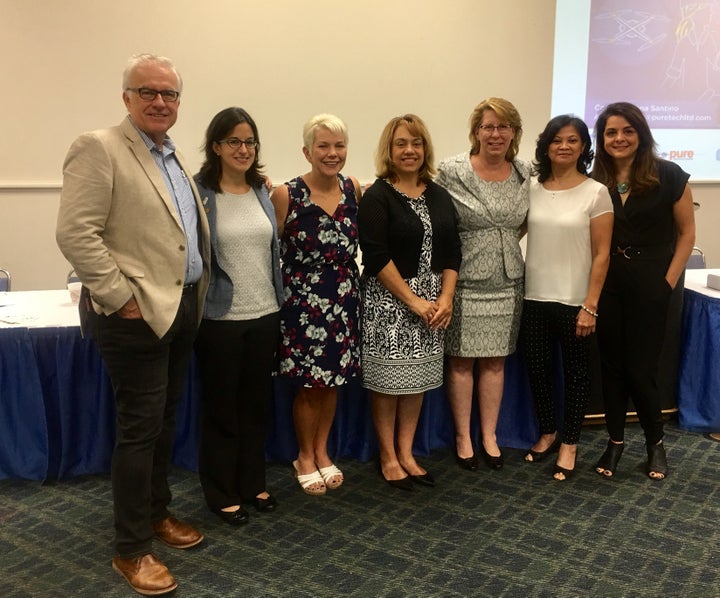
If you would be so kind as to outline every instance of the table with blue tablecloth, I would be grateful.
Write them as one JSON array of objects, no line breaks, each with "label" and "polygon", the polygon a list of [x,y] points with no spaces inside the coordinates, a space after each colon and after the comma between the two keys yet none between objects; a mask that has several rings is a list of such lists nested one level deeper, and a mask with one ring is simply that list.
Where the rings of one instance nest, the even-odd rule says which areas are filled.
[{"label": "table with blue tablecloth", "polygon": [[[62,478],[109,471],[114,439],[114,405],[111,385],[99,355],[90,339],[82,338],[78,324],[77,307],[71,304],[67,291],[29,291],[0,294],[0,478],[15,477],[40,480]],[[337,413],[329,444],[333,458],[351,458],[367,461],[378,452],[367,393],[356,379],[340,391]],[[516,354],[507,360],[505,393],[497,433],[500,446],[523,448],[530,446],[538,435],[523,360]],[[180,466],[196,470],[200,391],[196,366],[192,362],[184,395],[178,407],[174,462]],[[451,414],[443,388],[426,393],[414,448],[419,455],[427,455],[431,450],[454,445],[454,431]],[[292,422],[292,392],[286,380],[275,379],[272,416],[266,450],[268,461],[289,462],[297,456],[297,443]]]},{"label": "table with blue tablecloth", "polygon": [[679,427],[698,432],[720,432],[720,290],[707,288],[708,273],[720,276],[720,269],[713,270],[687,270],[686,273],[681,345],[683,349],[681,353],[678,386]]},{"label": "table with blue tablecloth", "polygon": [[[108,472],[114,441],[114,404],[111,385],[99,355],[90,339],[81,337],[76,306],[72,305],[67,290],[0,293],[0,478],[53,479]],[[687,430],[720,431],[720,293],[704,287],[709,270],[687,270],[678,391],[679,425]],[[366,461],[376,455],[377,445],[371,418],[369,396],[357,380],[341,389],[336,417],[329,443],[331,455],[336,459],[351,458]],[[497,433],[500,446],[525,449],[534,443],[538,432],[524,364],[520,353],[507,358],[504,395]],[[196,367],[192,362],[184,395],[178,407],[174,463],[188,469],[197,469],[200,389]],[[443,388],[426,393],[414,446],[418,455],[427,455],[431,450],[454,446],[454,426]],[[297,443],[292,422],[292,392],[287,382],[276,378],[266,453],[269,461],[289,462],[297,456]]]}]

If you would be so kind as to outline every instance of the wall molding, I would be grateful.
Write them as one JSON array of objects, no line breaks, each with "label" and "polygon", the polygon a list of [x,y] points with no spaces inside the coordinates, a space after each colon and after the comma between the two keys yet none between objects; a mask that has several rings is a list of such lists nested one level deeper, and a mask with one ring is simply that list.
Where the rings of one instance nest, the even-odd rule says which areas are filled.
[{"label": "wall molding", "polygon": [[31,190],[61,190],[62,186],[62,181],[0,181],[0,191]]}]

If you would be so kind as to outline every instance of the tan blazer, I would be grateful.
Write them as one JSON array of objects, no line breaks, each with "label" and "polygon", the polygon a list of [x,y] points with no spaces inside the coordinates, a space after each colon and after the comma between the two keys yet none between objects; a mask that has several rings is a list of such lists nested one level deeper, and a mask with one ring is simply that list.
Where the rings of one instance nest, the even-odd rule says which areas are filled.
[{"label": "tan blazer", "polygon": [[[185,236],[180,219],[162,176],[149,150],[127,117],[119,126],[83,134],[70,147],[63,168],[63,183],[56,233],[58,246],[92,296],[95,312],[108,315],[115,312],[134,296],[147,323],[160,338],[168,331],[176,315],[181,298],[186,264]],[[199,282],[199,317],[201,315],[208,282],[210,258],[208,225],[205,212],[191,176],[187,176],[195,196],[198,209],[200,252],[203,259],[203,274]],[[176,154],[184,172],[189,172],[182,156]]]}]

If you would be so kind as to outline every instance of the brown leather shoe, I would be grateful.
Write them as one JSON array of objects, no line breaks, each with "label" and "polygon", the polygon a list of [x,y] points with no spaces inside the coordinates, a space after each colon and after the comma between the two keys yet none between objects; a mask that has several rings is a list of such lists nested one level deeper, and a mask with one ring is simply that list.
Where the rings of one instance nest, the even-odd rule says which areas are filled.
[{"label": "brown leather shoe", "polygon": [[153,529],[157,538],[169,546],[174,548],[183,549],[189,548],[198,544],[204,539],[204,536],[190,525],[182,522],[173,517],[168,517],[152,525]]},{"label": "brown leather shoe", "polygon": [[165,565],[150,553],[142,556],[129,559],[125,559],[115,556],[112,561],[112,568],[121,575],[136,592],[143,595],[161,595],[177,589],[177,583]]}]

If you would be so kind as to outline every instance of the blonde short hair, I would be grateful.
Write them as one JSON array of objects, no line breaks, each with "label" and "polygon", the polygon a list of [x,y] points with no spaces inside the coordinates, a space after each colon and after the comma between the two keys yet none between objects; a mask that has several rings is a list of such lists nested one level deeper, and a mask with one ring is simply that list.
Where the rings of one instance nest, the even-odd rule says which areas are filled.
[{"label": "blonde short hair", "polygon": [[391,159],[393,137],[398,127],[402,125],[406,126],[410,134],[423,140],[424,150],[424,161],[418,174],[420,181],[430,182],[436,173],[434,165],[434,152],[432,142],[427,127],[419,116],[412,114],[407,114],[393,118],[386,126],[381,134],[375,157],[376,177],[383,179],[387,178],[393,179],[396,175]]},{"label": "blonde short hair", "polygon": [[494,97],[490,97],[479,103],[474,109],[470,117],[470,128],[469,139],[471,143],[471,148],[470,153],[474,155],[478,153],[480,149],[480,142],[477,138],[477,131],[482,122],[485,111],[492,110],[497,114],[500,120],[507,122],[513,129],[514,135],[505,157],[507,161],[512,161],[518,154],[520,141],[522,137],[522,122],[519,113],[513,104],[506,99]]},{"label": "blonde short hair", "polygon": [[337,116],[330,114],[319,114],[314,116],[306,122],[303,128],[303,141],[304,147],[311,149],[315,139],[318,129],[324,128],[336,134],[342,134],[347,144],[348,138],[347,128],[344,122]]}]

